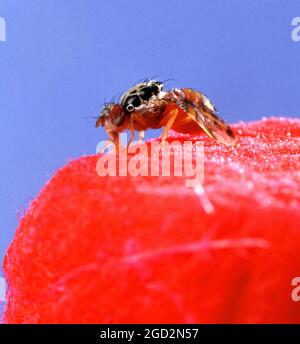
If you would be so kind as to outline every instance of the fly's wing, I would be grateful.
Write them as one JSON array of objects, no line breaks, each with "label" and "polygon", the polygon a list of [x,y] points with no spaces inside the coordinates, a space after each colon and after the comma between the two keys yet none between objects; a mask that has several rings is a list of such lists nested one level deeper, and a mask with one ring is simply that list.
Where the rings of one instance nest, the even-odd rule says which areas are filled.
[{"label": "fly's wing", "polygon": [[204,95],[196,91],[198,98],[196,102],[197,106],[193,105],[187,107],[186,112],[192,119],[198,123],[198,124],[207,134],[209,136],[219,143],[230,145],[234,144],[236,141],[235,135],[230,127],[223,119],[219,117],[218,113],[215,107],[209,99]]}]

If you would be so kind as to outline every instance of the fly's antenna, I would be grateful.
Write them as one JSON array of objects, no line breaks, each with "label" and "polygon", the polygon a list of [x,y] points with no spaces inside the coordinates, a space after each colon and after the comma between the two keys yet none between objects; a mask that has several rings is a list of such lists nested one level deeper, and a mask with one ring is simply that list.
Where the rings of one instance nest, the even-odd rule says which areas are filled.
[{"label": "fly's antenna", "polygon": [[98,116],[83,116],[80,118],[89,118],[96,119],[96,120],[100,117]]}]

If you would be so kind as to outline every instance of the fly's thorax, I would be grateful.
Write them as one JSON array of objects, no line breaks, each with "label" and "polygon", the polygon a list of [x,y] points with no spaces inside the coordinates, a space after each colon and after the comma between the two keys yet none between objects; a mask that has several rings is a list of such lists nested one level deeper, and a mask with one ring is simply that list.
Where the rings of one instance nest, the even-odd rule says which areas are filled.
[{"label": "fly's thorax", "polygon": [[154,80],[148,80],[138,84],[133,87],[126,92],[121,98],[121,104],[123,107],[125,112],[130,113],[134,111],[139,111],[144,109],[147,107],[147,103],[153,98],[162,98],[161,92],[162,93],[163,84],[161,82]]}]

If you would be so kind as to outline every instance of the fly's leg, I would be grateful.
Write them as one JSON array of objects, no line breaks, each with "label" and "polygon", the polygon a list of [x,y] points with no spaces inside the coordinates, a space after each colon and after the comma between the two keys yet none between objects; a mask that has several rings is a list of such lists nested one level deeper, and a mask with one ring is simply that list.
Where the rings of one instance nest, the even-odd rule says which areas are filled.
[{"label": "fly's leg", "polygon": [[107,148],[114,144],[115,146],[116,152],[117,152],[122,149],[125,149],[121,143],[119,137],[119,133],[117,132],[109,132],[109,138],[99,152],[100,154],[104,152]]},{"label": "fly's leg", "polygon": [[140,131],[139,133],[139,137],[138,144],[141,144],[143,142],[144,136],[144,131]]},{"label": "fly's leg", "polygon": [[127,145],[127,150],[132,142],[133,142],[134,138],[134,130],[133,115],[131,115],[130,118],[129,126],[130,134],[131,136],[129,141]]},{"label": "fly's leg", "polygon": [[172,126],[178,114],[178,110],[176,109],[174,109],[170,111],[170,117],[165,127],[164,128],[162,135],[162,139],[161,143],[163,147],[165,145],[165,141],[168,133]]}]

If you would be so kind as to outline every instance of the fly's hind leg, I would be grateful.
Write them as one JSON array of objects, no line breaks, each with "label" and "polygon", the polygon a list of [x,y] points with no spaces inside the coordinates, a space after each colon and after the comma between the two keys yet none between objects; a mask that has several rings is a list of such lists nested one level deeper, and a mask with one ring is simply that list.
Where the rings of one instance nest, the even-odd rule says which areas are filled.
[{"label": "fly's hind leg", "polygon": [[138,144],[141,144],[143,142],[144,136],[144,131],[139,131],[139,137]]},{"label": "fly's hind leg", "polygon": [[172,126],[178,114],[178,110],[176,109],[174,109],[170,111],[170,117],[165,127],[164,128],[162,135],[162,139],[161,143],[163,147],[165,145],[165,141],[168,133]]},{"label": "fly's hind leg", "polygon": [[104,152],[107,148],[114,144],[115,146],[116,152],[117,152],[122,149],[124,149],[120,141],[119,134],[118,132],[109,132],[109,138],[104,145],[100,150],[99,152],[100,154]]},{"label": "fly's hind leg", "polygon": [[133,142],[134,138],[134,124],[133,119],[134,121],[133,114],[131,114],[130,119],[129,126],[130,134],[131,136],[129,141],[127,145],[127,150],[132,142]]}]

